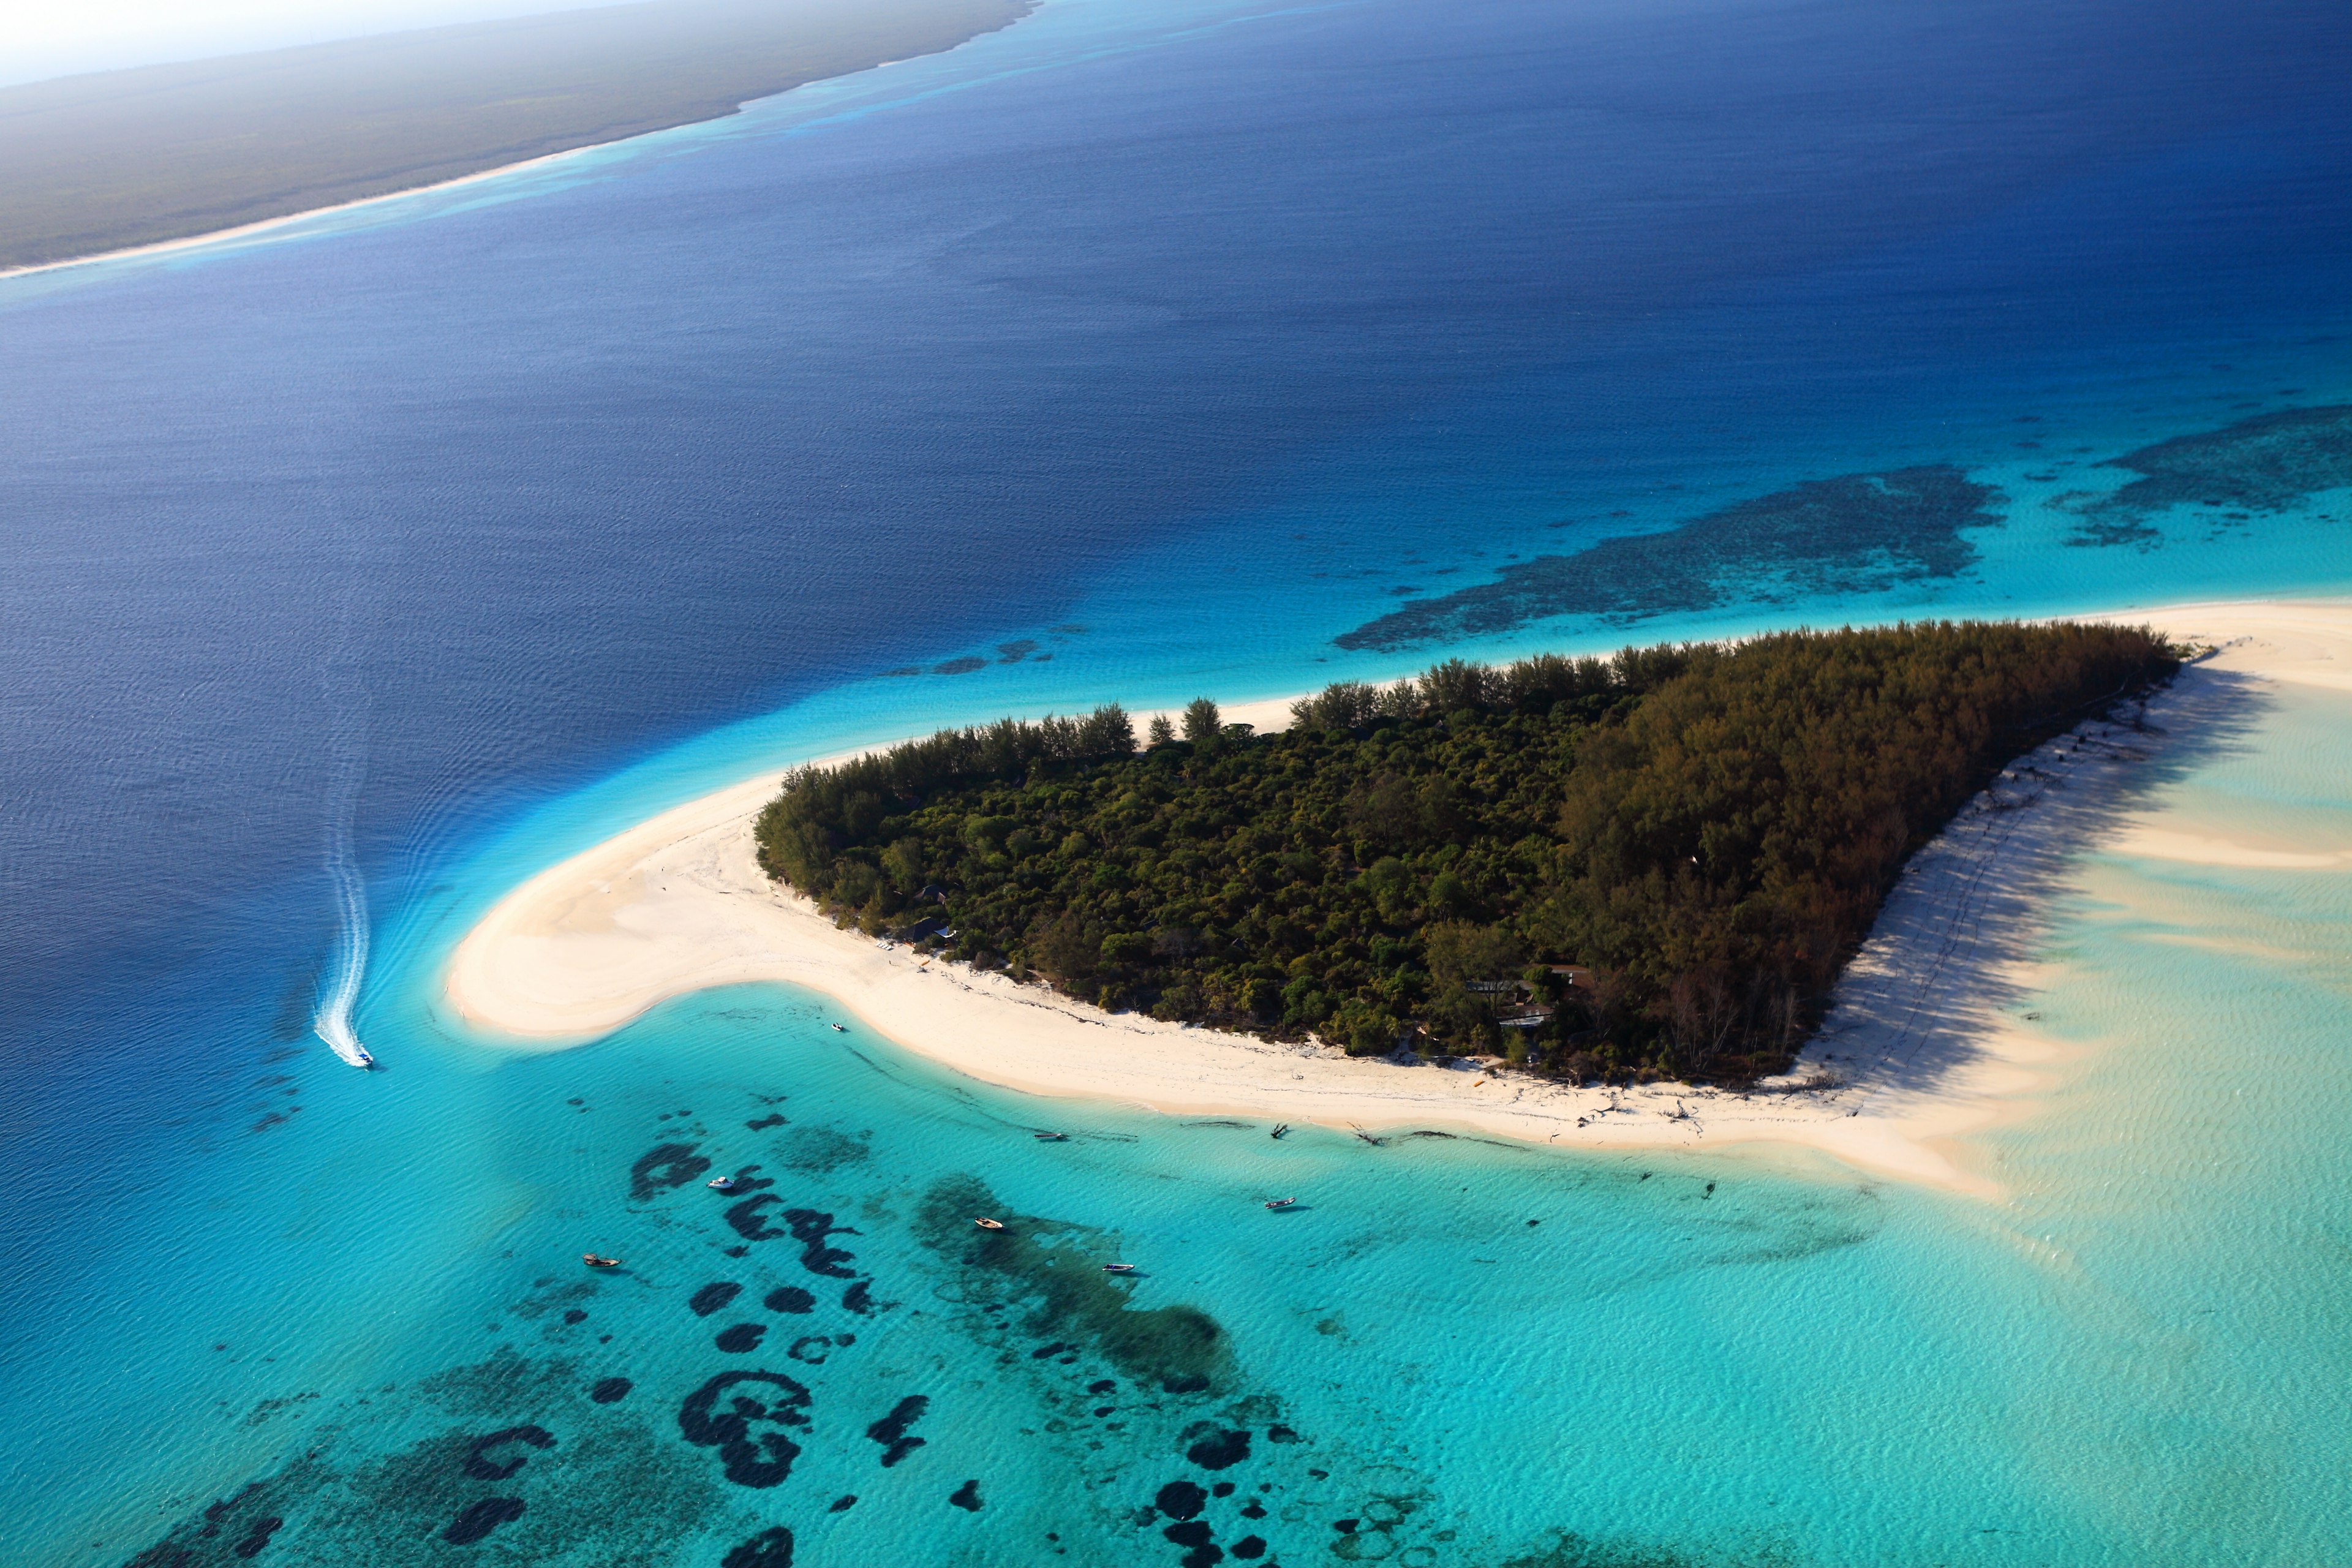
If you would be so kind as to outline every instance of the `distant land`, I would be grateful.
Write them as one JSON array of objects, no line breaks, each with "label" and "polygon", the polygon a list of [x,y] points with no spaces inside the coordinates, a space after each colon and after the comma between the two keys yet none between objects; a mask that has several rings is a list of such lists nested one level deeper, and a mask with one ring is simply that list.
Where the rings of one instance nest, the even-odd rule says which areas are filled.
[{"label": "distant land", "polygon": [[733,114],[743,102],[898,59],[942,51],[1027,16],[1036,0],[658,0],[416,31],[190,62],[89,74],[0,89],[0,269],[37,266],[187,237],[431,184],[564,151]]}]

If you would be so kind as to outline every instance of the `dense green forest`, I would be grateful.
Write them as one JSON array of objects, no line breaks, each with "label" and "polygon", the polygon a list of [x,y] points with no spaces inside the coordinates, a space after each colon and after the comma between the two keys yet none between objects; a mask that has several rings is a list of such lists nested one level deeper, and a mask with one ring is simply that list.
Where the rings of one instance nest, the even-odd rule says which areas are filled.
[{"label": "dense green forest", "polygon": [[1178,731],[1162,719],[1140,748],[1124,711],[950,731],[838,766],[795,773],[757,824],[762,864],[841,921],[1036,979],[1100,1005],[1292,1039],[1310,1030],[1358,1052],[1494,1050],[1580,1078],[1645,1073],[1734,1080],[1780,1068],[1802,1041],[1903,863],[2007,761],[2177,668],[2176,653],[2151,631],[2100,626],[1946,623],[1765,637],[1738,645],[1632,647],[1610,659],[1540,657],[1499,668],[1451,661],[1390,687],[1341,683],[1296,705],[1289,731],[1260,737],[1196,701]]}]

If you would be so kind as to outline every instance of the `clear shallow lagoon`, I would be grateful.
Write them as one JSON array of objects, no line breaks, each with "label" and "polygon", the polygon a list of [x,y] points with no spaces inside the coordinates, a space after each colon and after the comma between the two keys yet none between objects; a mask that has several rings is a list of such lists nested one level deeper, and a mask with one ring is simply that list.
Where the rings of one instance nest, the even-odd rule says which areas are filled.
[{"label": "clear shallow lagoon", "polygon": [[[2347,1555],[2340,1268],[2346,884],[2336,875],[2094,860],[2058,926],[2042,1026],[2084,1047],[2041,1116],[1988,1137],[2019,1197],[2001,1209],[1757,1161],[1570,1159],[1439,1140],[1361,1143],[1037,1105],[952,1082],[772,988],[685,1000],[589,1050],[513,1059],[465,1041],[434,1010],[437,963],[471,919],[524,874],[656,808],[759,766],[1007,709],[1271,694],[1429,658],[1845,618],[2342,590],[2352,576],[2346,433],[2327,425],[2253,503],[2102,512],[2128,452],[2352,399],[2347,23],[2330,8],[1684,7],[1117,5],[1066,3],[975,45],[480,186],[322,219],[271,242],[0,283],[0,472],[7,532],[0,1214],[16,1267],[0,1290],[0,1450],[12,1562],[120,1563],[168,1537],[188,1562],[439,1561],[707,1563],[782,1524],[805,1563],[1164,1560],[1263,1537],[1270,1562],[1929,1564],[2322,1563]],[[1906,557],[1868,503],[1824,511],[1796,571],[1751,570],[1700,611],[1650,605],[1350,652],[1332,639],[1517,564],[1836,480],[1930,466],[1984,488],[1980,521],[1930,517]],[[2163,790],[2185,813],[2335,831],[2352,742],[2326,705],[2280,699]],[[1093,1289],[1038,1320],[1038,1253],[975,1265],[924,1226],[926,1195],[961,1178],[1053,1222],[1087,1285],[1098,1253],[1143,1264],[1128,1314]],[[711,1377],[758,1369],[809,1390],[791,1476],[746,1488],[680,1416]],[[330,854],[348,839],[370,881],[376,946],[358,1018],[383,1073],[342,1069],[309,1032],[336,930]],[[745,1238],[698,1181],[633,1194],[632,1166],[664,1143],[776,1180],[765,1238]],[[1168,1483],[1223,1481],[1193,1521],[1136,1518]],[[786,1208],[856,1228],[812,1274]],[[898,1464],[867,1426],[922,1395]],[[1133,1315],[1181,1305],[1220,1326],[1205,1362],[1181,1321]],[[1671,550],[1613,567],[1622,600]],[[2218,494],[2244,447],[2200,458]]]}]

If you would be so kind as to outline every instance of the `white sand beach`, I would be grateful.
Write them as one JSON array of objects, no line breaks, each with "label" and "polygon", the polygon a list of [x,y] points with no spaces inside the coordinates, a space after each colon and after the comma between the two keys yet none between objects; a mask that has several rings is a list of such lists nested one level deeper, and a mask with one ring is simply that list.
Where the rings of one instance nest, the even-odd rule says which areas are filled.
[{"label": "white sand beach", "polygon": [[331,214],[369,207],[484,183],[530,169],[579,157],[610,142],[592,142],[420,185],[414,185],[222,228],[163,240],[0,269],[0,281],[125,259],[159,257],[239,242]]},{"label": "white sand beach", "polygon": [[[715,985],[780,980],[825,992],[887,1039],[972,1078],[1035,1095],[1100,1098],[1175,1114],[1236,1113],[1363,1131],[1425,1128],[1585,1148],[1811,1149],[1872,1172],[1991,1198],[2002,1194],[1998,1173],[1963,1135],[2027,1111],[2063,1054],[2007,1005],[2028,993],[2044,911],[2079,855],[2100,845],[2182,859],[2286,855],[2346,861],[2336,850],[2227,841],[2174,830],[2142,799],[2151,766],[2272,680],[2352,692],[2352,603],[2209,604],[2115,614],[2214,649],[2137,715],[2085,724],[2017,763],[1914,859],[1840,986],[1829,1017],[1792,1073],[1745,1093],[1676,1085],[1583,1089],[1476,1064],[1406,1066],[1113,1014],[843,931],[758,871],[750,828],[782,773],[766,773],[658,816],[530,879],[497,905],[452,952],[446,981],[451,1005],[484,1040],[518,1048],[557,1049],[594,1040],[665,1000]],[[1228,710],[1266,730],[1286,722],[1286,701]]]}]

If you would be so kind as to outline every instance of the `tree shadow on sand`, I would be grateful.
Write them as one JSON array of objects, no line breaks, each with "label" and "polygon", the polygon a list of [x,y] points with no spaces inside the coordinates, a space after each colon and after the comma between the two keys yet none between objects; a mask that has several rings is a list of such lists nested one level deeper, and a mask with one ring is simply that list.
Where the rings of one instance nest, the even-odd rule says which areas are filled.
[{"label": "tree shadow on sand", "polygon": [[2029,996],[2021,965],[2043,950],[2056,902],[2078,886],[2084,858],[2115,837],[2168,785],[2222,757],[2242,752],[2273,701],[2264,682],[2242,673],[2191,665],[2144,704],[2127,704],[2020,758],[1908,863],[1862,949],[1839,981],[1827,1018],[1801,1059],[1814,1074],[1825,1069],[1841,1083],[1832,1099],[1850,1114],[1892,1109],[1891,1102],[1946,1088],[1961,1070],[1982,1060],[2000,1013]]}]

